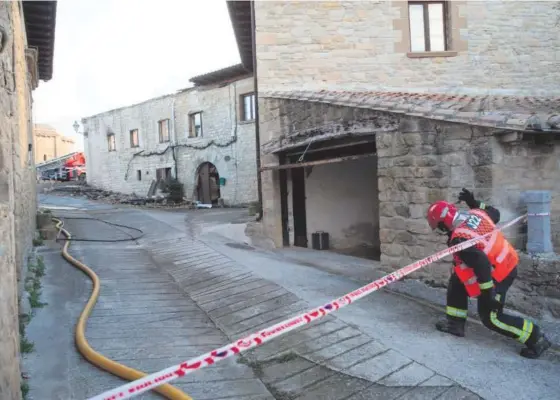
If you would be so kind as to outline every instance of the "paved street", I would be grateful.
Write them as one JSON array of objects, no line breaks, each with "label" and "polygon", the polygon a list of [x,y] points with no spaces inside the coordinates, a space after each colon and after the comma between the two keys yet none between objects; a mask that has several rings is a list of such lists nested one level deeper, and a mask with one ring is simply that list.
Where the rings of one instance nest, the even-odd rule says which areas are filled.
[{"label": "paved street", "polygon": [[[213,210],[185,212],[170,212],[158,210],[121,209],[105,206],[88,212],[63,210],[60,214],[94,217],[142,229],[147,235],[137,242],[114,243],[72,242],[71,253],[94,269],[102,279],[101,297],[88,325],[87,337],[92,347],[115,360],[148,372],[152,372],[214,348],[339,296],[358,287],[352,280],[296,261],[281,252],[262,251],[236,243],[212,229],[220,215],[235,222],[243,221],[243,210]],[[552,353],[540,360],[525,360],[518,355],[519,345],[499,338],[478,325],[471,324],[464,340],[434,332],[433,325],[438,315],[434,310],[386,292],[378,292],[309,326],[274,340],[239,357],[227,360],[173,382],[195,399],[244,399],[476,399],[481,398],[558,399],[560,364],[558,356]],[[44,300],[50,304],[37,312],[28,329],[28,336],[36,345],[36,351],[27,357],[26,366],[30,375],[31,399],[78,399],[93,395],[117,385],[123,381],[88,364],[77,355],[72,342],[73,326],[88,296],[91,285],[83,274],[65,262],[54,249],[42,249],[48,269],[44,282]],[[66,225],[75,237],[92,239],[125,237],[123,232],[98,221],[68,220]],[[45,195],[40,199],[45,203],[89,209],[87,202]],[[336,260],[352,262],[352,258],[336,255]],[[157,398],[151,394],[140,398]]]}]

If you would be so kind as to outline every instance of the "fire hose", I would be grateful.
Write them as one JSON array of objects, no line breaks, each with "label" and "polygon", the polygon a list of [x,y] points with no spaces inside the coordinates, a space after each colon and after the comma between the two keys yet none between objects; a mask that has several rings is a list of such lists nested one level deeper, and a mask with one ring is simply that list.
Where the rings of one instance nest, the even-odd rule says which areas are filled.
[{"label": "fire hose", "polygon": [[522,215],[490,232],[445,249],[423,259],[415,262],[380,278],[322,306],[313,309],[307,312],[285,320],[265,329],[207,353],[141,378],[93,397],[88,400],[113,400],[131,398],[181,377],[258,346],[321,318],[350,304],[402,278],[419,269],[454,253],[473,246],[486,238],[512,226],[526,218],[528,215]]},{"label": "fire hose", "polygon": [[[78,320],[75,333],[75,341],[78,351],[92,364],[114,375],[127,380],[132,381],[145,378],[147,374],[111,360],[93,349],[89,344],[85,336],[85,329],[87,321],[97,301],[100,291],[100,282],[98,277],[93,270],[83,263],[77,260],[69,254],[68,250],[71,239],[71,235],[67,230],[63,228],[64,223],[61,219],[53,218],[56,223],[56,228],[67,238],[61,252],[62,257],[71,264],[79,269],[87,275],[92,281],[93,287],[91,295]],[[151,388],[155,391],[170,400],[192,400],[192,398],[179,389],[168,384],[163,384],[162,386]]]}]

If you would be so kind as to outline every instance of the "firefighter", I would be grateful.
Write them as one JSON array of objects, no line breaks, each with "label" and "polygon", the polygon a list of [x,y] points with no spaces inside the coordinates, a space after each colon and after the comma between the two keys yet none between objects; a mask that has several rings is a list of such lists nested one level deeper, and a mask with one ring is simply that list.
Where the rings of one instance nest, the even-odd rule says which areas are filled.
[{"label": "firefighter", "polygon": [[[551,345],[539,326],[530,320],[504,313],[503,309],[507,292],[517,275],[518,256],[516,251],[499,230],[473,246],[453,254],[454,267],[448,284],[447,297],[446,317],[436,323],[436,329],[461,337],[465,336],[465,328],[468,306],[468,297],[477,298],[478,312],[484,326],[507,337],[516,339],[526,346],[521,350],[520,355],[527,358],[539,358]],[[476,200],[471,192],[464,188],[458,197],[459,202],[464,201],[471,211],[459,211],[453,203],[443,201],[433,202],[427,213],[427,219],[432,230],[448,235],[448,247],[492,231],[501,218],[499,210]]]}]

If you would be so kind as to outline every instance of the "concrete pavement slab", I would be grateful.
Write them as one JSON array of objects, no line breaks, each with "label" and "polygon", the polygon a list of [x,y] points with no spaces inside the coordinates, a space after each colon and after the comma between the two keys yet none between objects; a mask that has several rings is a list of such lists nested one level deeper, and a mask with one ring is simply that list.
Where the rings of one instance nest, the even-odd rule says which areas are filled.
[{"label": "concrete pavement slab", "polygon": [[227,298],[220,298],[204,302],[204,303],[199,302],[199,304],[207,313],[218,312],[223,309],[224,311],[228,310],[228,307],[235,307],[242,303],[244,305],[252,301],[258,296],[265,296],[268,294],[272,295],[280,291],[284,291],[286,290],[268,282],[266,282],[261,286],[249,291],[236,294]]},{"label": "concrete pavement slab", "polygon": [[428,388],[420,387],[390,387],[374,384],[364,390],[351,396],[346,400],[392,400],[396,399],[419,400],[427,400],[438,399],[441,394],[445,392],[446,388],[441,387],[437,388],[432,387]]},{"label": "concrete pavement slab", "polygon": [[336,375],[336,373],[330,369],[317,365],[315,365],[310,368],[298,372],[282,380],[274,382],[273,386],[276,391],[288,396],[293,397],[299,396],[305,393],[307,388],[319,382],[321,382],[332,376]]},{"label": "concrete pavement slab", "polygon": [[358,336],[348,333],[348,338],[341,340],[332,339],[331,343],[321,345],[320,349],[313,349],[314,345],[310,342],[307,342],[301,345],[297,345],[297,350],[301,354],[314,361],[319,363],[323,363],[338,356],[362,347],[368,343],[372,342],[372,338],[361,333]]},{"label": "concrete pavement slab", "polygon": [[[378,381],[379,384],[387,386],[411,386],[422,385],[423,383],[436,375],[433,370],[431,370],[415,362],[412,362],[394,372]],[[382,363],[378,362],[378,367],[382,367]],[[376,358],[380,360],[380,357]]]},{"label": "concrete pavement slab", "polygon": [[440,375],[434,375],[429,379],[421,383],[420,386],[453,386],[453,381]]},{"label": "concrete pavement slab", "polygon": [[365,380],[353,379],[349,377],[341,374],[337,374],[323,381],[307,387],[305,392],[297,400],[312,400],[316,399],[327,400],[337,400],[344,399],[369,387],[371,383]]},{"label": "concrete pavement slab", "polygon": [[263,383],[259,379],[253,378],[232,379],[223,377],[219,380],[210,382],[198,382],[186,383],[180,382],[176,385],[189,394],[192,398],[198,400],[213,400],[221,398],[239,398],[240,400],[246,397],[269,397],[270,395]]},{"label": "concrete pavement slab", "polygon": [[226,315],[245,310],[263,302],[268,300],[273,301],[278,298],[283,297],[287,295],[293,295],[282,288],[279,288],[273,291],[268,291],[265,287],[265,292],[261,294],[255,294],[248,299],[243,300],[235,301],[228,306],[220,307],[216,309],[209,309],[211,310],[206,312],[213,318],[219,318]]},{"label": "concrete pavement slab", "polygon": [[[331,358],[325,358],[322,363],[339,370],[344,370],[355,376],[359,376],[363,375],[363,371],[369,372],[369,368],[380,370],[375,365],[379,357],[375,357],[381,355],[380,357],[383,357],[384,353],[390,351],[390,350],[371,339],[370,341],[363,344],[343,353]],[[373,379],[369,376],[365,378],[374,382],[378,379]],[[405,364],[411,361],[408,359],[404,360]]]}]

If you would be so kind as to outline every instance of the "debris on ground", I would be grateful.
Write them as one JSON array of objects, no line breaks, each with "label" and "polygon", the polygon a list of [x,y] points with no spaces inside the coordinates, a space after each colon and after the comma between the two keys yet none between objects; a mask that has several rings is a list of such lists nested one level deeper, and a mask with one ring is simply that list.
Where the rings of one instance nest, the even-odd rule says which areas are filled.
[{"label": "debris on ground", "polygon": [[194,202],[190,201],[185,198],[181,201],[169,201],[168,194],[157,191],[152,196],[139,196],[134,193],[130,194],[120,193],[96,188],[86,184],[84,185],[56,185],[44,190],[54,195],[58,195],[87,198],[88,200],[99,201],[111,204],[124,204],[151,207],[180,207],[195,208]]},{"label": "debris on ground", "polygon": [[205,204],[198,201],[195,201],[194,203],[196,208],[212,208],[212,204]]}]

